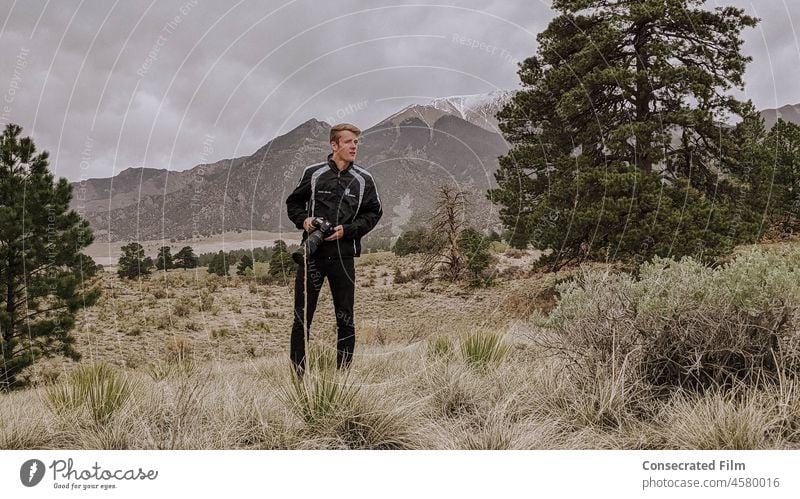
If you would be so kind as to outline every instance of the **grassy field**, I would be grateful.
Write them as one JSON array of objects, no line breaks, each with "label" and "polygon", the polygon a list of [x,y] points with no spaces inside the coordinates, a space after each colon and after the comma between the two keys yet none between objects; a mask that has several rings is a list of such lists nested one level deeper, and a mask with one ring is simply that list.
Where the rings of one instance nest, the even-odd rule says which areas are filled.
[{"label": "grassy field", "polygon": [[211,276],[203,269],[156,274],[147,281],[122,281],[109,272],[97,276],[104,295],[96,306],[80,313],[76,335],[83,359],[78,365],[54,360],[37,364],[34,387],[0,396],[0,448],[204,449],[353,448],[469,449],[654,448],[723,449],[797,448],[800,441],[800,408],[796,303],[800,303],[800,252],[791,244],[746,252],[731,263],[712,270],[691,262],[656,262],[633,277],[605,265],[587,265],[554,274],[529,272],[531,254],[498,255],[502,271],[491,288],[475,289],[439,282],[394,284],[395,272],[407,273],[419,267],[419,260],[380,252],[358,259],[356,303],[357,350],[353,368],[343,374],[332,369],[335,326],[329,292],[323,293],[315,320],[309,372],[302,383],[291,377],[288,361],[288,339],[291,317],[292,286],[263,285],[244,278]]}]

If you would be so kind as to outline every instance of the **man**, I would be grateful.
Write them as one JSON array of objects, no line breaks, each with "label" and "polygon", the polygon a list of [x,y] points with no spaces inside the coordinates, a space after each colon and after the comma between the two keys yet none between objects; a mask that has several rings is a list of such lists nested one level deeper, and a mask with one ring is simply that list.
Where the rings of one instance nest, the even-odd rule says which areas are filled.
[{"label": "man", "polygon": [[355,344],[355,332],[353,311],[355,290],[354,258],[360,255],[362,237],[375,227],[382,215],[382,209],[375,182],[371,174],[354,162],[358,146],[359,129],[353,125],[345,123],[332,126],[330,133],[330,144],[332,151],[325,162],[306,167],[298,185],[286,200],[288,216],[298,229],[304,229],[303,240],[316,229],[312,223],[315,217],[322,217],[335,226],[332,234],[326,237],[318,249],[299,265],[295,282],[294,315],[290,345],[290,357],[298,375],[302,376],[305,370],[305,345],[323,282],[327,276],[333,300],[337,327],[337,368],[350,366]]}]

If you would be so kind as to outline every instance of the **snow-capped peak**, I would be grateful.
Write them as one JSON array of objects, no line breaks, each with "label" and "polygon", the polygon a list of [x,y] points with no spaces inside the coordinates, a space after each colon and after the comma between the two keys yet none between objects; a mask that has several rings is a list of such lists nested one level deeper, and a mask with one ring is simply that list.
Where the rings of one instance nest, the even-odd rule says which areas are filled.
[{"label": "snow-capped peak", "polygon": [[501,90],[483,94],[460,95],[436,98],[426,103],[410,105],[383,121],[397,123],[405,119],[412,117],[420,119],[431,128],[435,121],[445,114],[454,115],[492,132],[499,133],[495,114],[510,100],[514,92],[510,90]]}]

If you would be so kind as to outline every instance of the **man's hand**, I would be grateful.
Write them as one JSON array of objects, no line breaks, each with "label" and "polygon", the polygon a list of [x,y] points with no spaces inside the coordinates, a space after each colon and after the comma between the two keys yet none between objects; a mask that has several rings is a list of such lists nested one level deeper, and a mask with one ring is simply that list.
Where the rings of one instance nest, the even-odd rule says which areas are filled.
[{"label": "man's hand", "polygon": [[342,238],[344,234],[344,230],[342,225],[339,225],[334,228],[334,232],[329,236],[325,238],[325,241],[333,241]]},{"label": "man's hand", "polygon": [[313,232],[317,228],[311,223],[314,219],[314,217],[309,217],[304,220],[303,225],[305,231],[309,233]]}]

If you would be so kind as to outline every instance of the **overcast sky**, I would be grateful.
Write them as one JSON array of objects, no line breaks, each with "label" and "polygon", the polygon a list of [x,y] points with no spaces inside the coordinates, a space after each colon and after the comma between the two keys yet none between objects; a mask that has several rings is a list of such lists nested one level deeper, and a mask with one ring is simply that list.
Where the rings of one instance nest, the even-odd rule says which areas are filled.
[{"label": "overcast sky", "polygon": [[[19,122],[40,148],[49,150],[55,174],[72,179],[112,176],[133,165],[182,170],[203,162],[251,154],[268,141],[311,118],[353,122],[365,129],[408,104],[439,97],[517,88],[516,63],[536,51],[535,35],[551,20],[550,1],[531,0],[503,1],[443,0],[437,5],[392,1],[244,1],[0,0],[0,124]],[[734,4],[763,19],[758,28],[745,32],[745,53],[755,58],[747,71],[745,96],[762,109],[800,102],[800,45],[794,23],[800,22],[800,3],[795,0],[710,0],[707,5]]]}]

